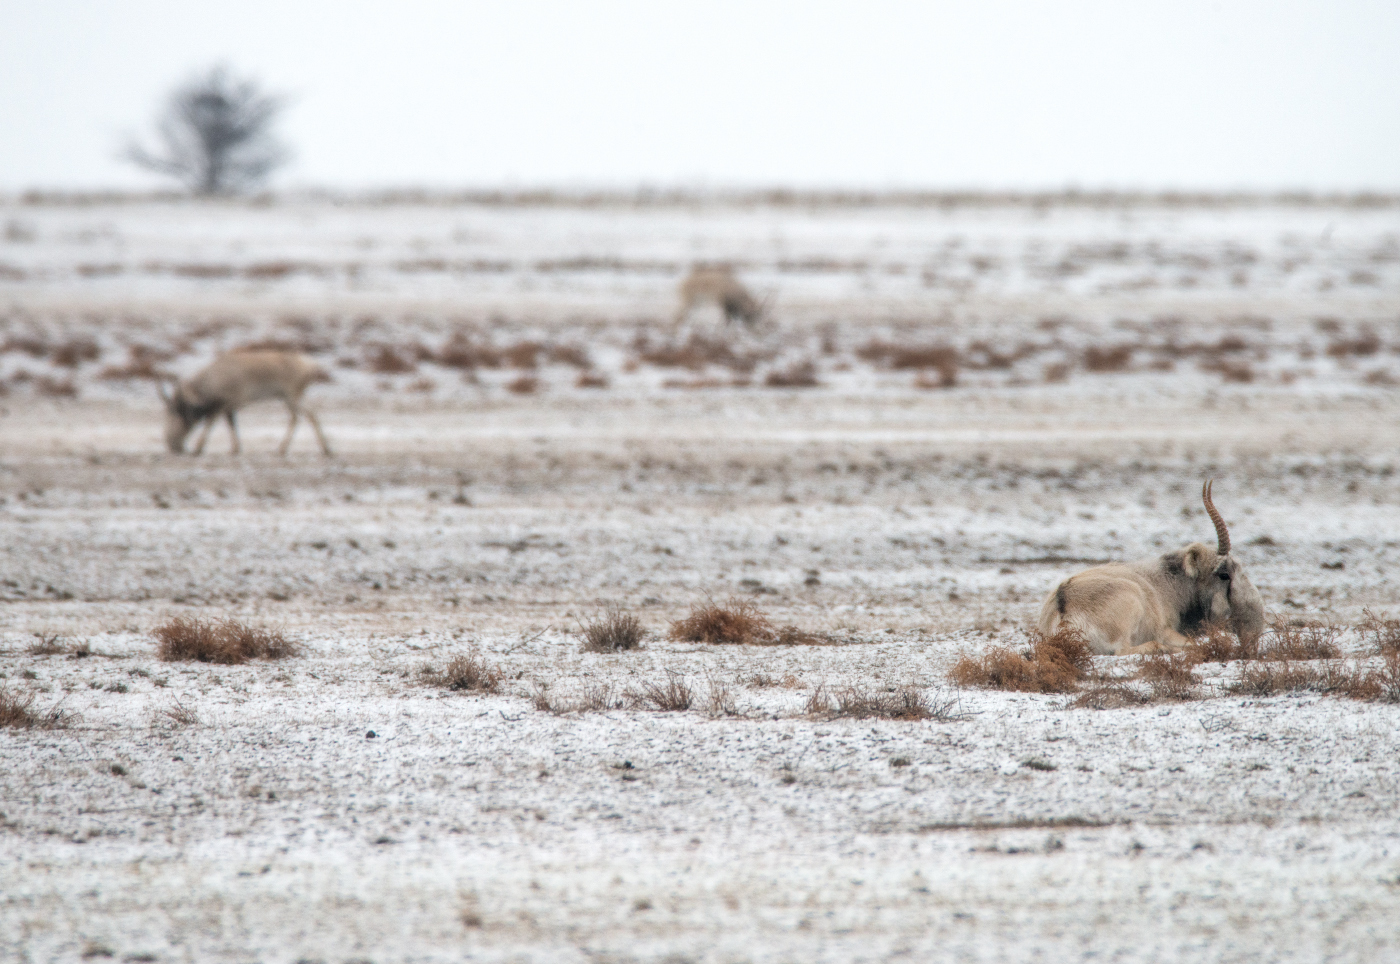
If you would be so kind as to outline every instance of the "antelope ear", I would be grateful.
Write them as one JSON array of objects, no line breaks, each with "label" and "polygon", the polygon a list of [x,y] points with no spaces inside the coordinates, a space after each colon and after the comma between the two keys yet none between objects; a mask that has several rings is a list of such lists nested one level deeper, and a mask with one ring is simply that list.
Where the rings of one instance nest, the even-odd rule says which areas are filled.
[{"label": "antelope ear", "polygon": [[1202,545],[1197,544],[1189,546],[1184,552],[1182,558],[1183,570],[1190,579],[1199,579],[1209,566],[1212,561],[1207,558],[1208,550]]}]

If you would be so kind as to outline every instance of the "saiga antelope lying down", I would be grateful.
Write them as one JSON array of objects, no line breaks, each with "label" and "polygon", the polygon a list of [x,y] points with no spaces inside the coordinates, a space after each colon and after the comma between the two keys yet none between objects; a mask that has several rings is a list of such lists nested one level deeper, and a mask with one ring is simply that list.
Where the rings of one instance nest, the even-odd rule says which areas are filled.
[{"label": "saiga antelope lying down", "polygon": [[679,286],[680,305],[673,323],[679,325],[699,303],[713,303],[719,306],[728,322],[741,321],[750,328],[761,320],[764,313],[763,307],[737,279],[730,266],[695,266]]},{"label": "saiga antelope lying down", "polygon": [[167,393],[163,384],[158,383],[158,390],[167,408],[165,435],[169,449],[175,453],[183,453],[185,439],[197,423],[205,423],[192,454],[200,455],[214,423],[222,415],[231,432],[233,454],[240,454],[241,448],[236,422],[236,412],[245,405],[264,400],[281,400],[287,405],[290,417],[287,433],[278,450],[283,456],[288,449],[300,415],[304,414],[314,429],[325,456],[332,454],[315,414],[300,402],[309,383],[330,379],[316,363],[295,352],[268,350],[248,350],[226,353],[189,379],[176,382],[173,392]]},{"label": "saiga antelope lying down", "polygon": [[1210,482],[1204,484],[1201,497],[1219,538],[1216,550],[1198,542],[1158,557],[1127,563],[1112,563],[1091,568],[1066,579],[1044,600],[1038,622],[1039,632],[1049,636],[1066,627],[1083,634],[1094,653],[1114,655],[1181,651],[1187,642],[1185,635],[1208,621],[1228,621],[1243,643],[1253,643],[1262,633],[1264,619],[1262,599],[1233,553],[1227,526],[1212,502]]}]

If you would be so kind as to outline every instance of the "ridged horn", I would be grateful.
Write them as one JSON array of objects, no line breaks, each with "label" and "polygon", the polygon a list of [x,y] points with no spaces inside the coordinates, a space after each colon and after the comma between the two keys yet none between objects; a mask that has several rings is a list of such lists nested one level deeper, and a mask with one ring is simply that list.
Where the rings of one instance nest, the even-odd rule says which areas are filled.
[{"label": "ridged horn", "polygon": [[1213,503],[1211,495],[1213,480],[1203,483],[1202,495],[1205,508],[1215,528],[1218,539],[1218,553],[1223,556],[1230,552],[1231,546],[1228,530],[1225,522]]}]

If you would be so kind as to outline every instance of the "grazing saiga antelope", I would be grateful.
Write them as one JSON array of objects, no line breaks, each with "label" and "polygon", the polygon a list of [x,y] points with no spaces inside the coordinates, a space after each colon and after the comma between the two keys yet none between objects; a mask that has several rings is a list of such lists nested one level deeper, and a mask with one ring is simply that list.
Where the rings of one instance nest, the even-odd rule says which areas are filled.
[{"label": "grazing saiga antelope", "polygon": [[1217,549],[1198,542],[1158,557],[1126,563],[1112,563],[1091,568],[1066,579],[1043,601],[1037,629],[1049,637],[1064,627],[1082,633],[1094,653],[1107,656],[1182,651],[1188,641],[1185,635],[1207,621],[1228,621],[1243,643],[1252,644],[1263,633],[1264,615],[1262,599],[1232,552],[1229,532],[1211,497],[1211,482],[1206,482],[1202,490],[1203,503],[1218,535]]},{"label": "grazing saiga antelope", "polygon": [[205,423],[192,454],[200,455],[214,423],[221,414],[228,424],[232,440],[232,454],[240,454],[241,448],[235,413],[245,405],[264,400],[281,400],[287,405],[290,417],[286,435],[278,449],[278,453],[285,456],[301,414],[312,424],[325,456],[332,454],[315,414],[301,403],[303,393],[311,382],[330,380],[328,375],[314,362],[295,352],[274,350],[237,350],[223,355],[189,379],[175,382],[173,392],[167,392],[163,384],[158,382],[157,388],[167,408],[165,435],[170,452],[182,454],[186,437],[200,421]]},{"label": "grazing saiga antelope", "polygon": [[718,305],[729,322],[740,321],[750,327],[755,326],[764,316],[764,307],[736,278],[730,266],[695,266],[679,285],[680,305],[673,324],[679,325],[699,303],[712,303]]}]

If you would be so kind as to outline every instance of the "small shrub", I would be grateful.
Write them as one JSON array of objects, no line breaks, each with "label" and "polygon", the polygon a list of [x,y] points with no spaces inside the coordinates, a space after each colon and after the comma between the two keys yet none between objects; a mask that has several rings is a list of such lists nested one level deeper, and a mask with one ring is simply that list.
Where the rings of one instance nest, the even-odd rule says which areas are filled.
[{"label": "small shrub", "polygon": [[1274,621],[1269,631],[1264,638],[1258,655],[1258,659],[1279,661],[1336,659],[1343,655],[1337,641],[1342,629],[1328,625],[1295,625],[1280,619]]},{"label": "small shrub", "polygon": [[1225,382],[1246,384],[1255,381],[1255,373],[1251,365],[1246,361],[1218,358],[1210,358],[1200,362],[1201,371],[1213,372],[1219,374]]},{"label": "small shrub", "polygon": [[583,624],[582,631],[584,637],[583,652],[610,653],[636,649],[640,646],[644,633],[639,618],[614,606],[608,606],[600,616]]},{"label": "small shrub", "polygon": [[78,391],[71,378],[58,379],[50,376],[42,376],[34,380],[34,389],[38,394],[49,397],[62,398],[72,398],[77,396]]},{"label": "small shrub", "polygon": [[1117,373],[1126,371],[1130,368],[1133,354],[1133,346],[1125,344],[1106,347],[1091,346],[1084,351],[1083,364],[1086,370],[1095,373]]},{"label": "small shrub", "polygon": [[1048,384],[1062,383],[1068,381],[1071,371],[1071,364],[1064,362],[1052,362],[1043,367],[1043,380]]},{"label": "small shrub", "polygon": [[70,720],[70,715],[55,707],[47,711],[37,711],[33,708],[34,694],[17,695],[0,686],[0,728],[23,729],[53,729],[65,727]]},{"label": "small shrub", "polygon": [[411,357],[401,353],[389,345],[379,345],[366,360],[366,364],[370,371],[380,374],[402,374],[414,372],[417,368],[417,362]]},{"label": "small shrub", "polygon": [[153,720],[159,725],[175,728],[198,725],[201,721],[198,715],[192,708],[188,707],[176,700],[172,706],[152,712]]},{"label": "small shrub", "polygon": [[729,684],[723,681],[711,678],[709,682],[709,690],[706,709],[711,716],[735,716],[739,715],[736,702]]},{"label": "small shrub", "polygon": [[995,646],[981,657],[963,656],[950,671],[949,678],[957,685],[1019,692],[1066,693],[1074,691],[1092,666],[1092,654],[1086,639],[1072,630],[1064,629],[1050,638],[1032,633],[1030,649],[1020,654],[1007,647]]},{"label": "small shrub", "polygon": [[629,691],[627,695],[628,702],[635,708],[648,709],[665,712],[675,712],[687,710],[692,706],[695,697],[694,690],[681,675],[668,669],[666,681],[662,682],[648,681],[643,683],[637,688]]},{"label": "small shrub", "polygon": [[767,387],[784,388],[818,387],[820,383],[817,377],[815,364],[809,360],[792,363],[785,369],[776,369],[768,372],[763,382]]},{"label": "small shrub", "polygon": [[89,337],[80,336],[67,340],[53,349],[51,359],[54,364],[61,367],[72,368],[78,367],[81,363],[98,359],[101,354],[101,349],[95,340]]},{"label": "small shrub", "polygon": [[539,379],[532,375],[522,374],[506,384],[507,390],[515,394],[526,395],[535,393],[539,386]]},{"label": "small shrub", "polygon": [[243,663],[251,659],[276,660],[296,655],[299,649],[279,631],[249,626],[232,619],[204,620],[197,617],[176,617],[152,631],[158,642],[156,655],[163,661],[194,661],[227,665]]},{"label": "small shrub", "polygon": [[1362,640],[1371,646],[1375,655],[1387,657],[1400,654],[1400,618],[1379,616],[1366,608],[1363,612],[1363,619],[1358,628]]},{"label": "small shrub", "polygon": [[671,639],[680,641],[753,645],[776,640],[776,635],[770,622],[752,602],[731,598],[726,605],[717,605],[712,600],[694,607],[688,616],[672,623],[669,633]]},{"label": "small shrub", "polygon": [[758,358],[751,354],[736,352],[729,343],[720,339],[708,338],[693,333],[687,341],[679,345],[650,346],[644,339],[634,345],[642,362],[659,367],[678,367],[698,371],[711,364],[728,368],[734,371],[748,373],[756,366]]},{"label": "small shrub", "polygon": [[605,389],[609,387],[610,381],[606,375],[591,371],[581,371],[577,377],[575,383],[575,387],[579,388],[600,389]]},{"label": "small shrub", "polygon": [[473,653],[453,656],[441,670],[431,667],[425,667],[423,674],[434,684],[453,691],[466,691],[497,692],[502,678],[502,673],[495,667],[488,664],[478,655]]},{"label": "small shrub", "polygon": [[1239,677],[1227,687],[1228,691],[1236,694],[1263,697],[1271,696],[1286,692],[1315,690],[1320,692],[1324,674],[1316,667],[1296,664],[1289,662],[1253,662],[1245,665]]},{"label": "small shrub", "polygon": [[489,345],[476,342],[463,332],[457,332],[447,341],[437,353],[435,359],[437,363],[443,366],[461,369],[490,368],[498,368],[501,364],[501,353]]},{"label": "small shrub", "polygon": [[1332,357],[1343,358],[1349,356],[1371,356],[1377,354],[1381,348],[1381,340],[1374,331],[1364,331],[1355,338],[1334,340],[1329,345],[1325,353]]},{"label": "small shrub", "polygon": [[1080,694],[1070,703],[1071,707],[1088,709],[1105,710],[1144,705],[1152,702],[1153,697],[1127,684],[1121,680],[1112,680],[1094,686]]},{"label": "small shrub", "polygon": [[1213,662],[1226,663],[1237,660],[1257,659],[1257,642],[1247,647],[1241,643],[1237,636],[1224,625],[1217,623],[1207,623],[1202,626],[1198,633],[1188,644],[1186,652],[1194,662]]},{"label": "small shrub", "polygon": [[930,702],[924,691],[914,686],[907,685],[876,690],[858,686],[851,686],[829,691],[824,685],[817,685],[807,702],[806,711],[809,715],[827,718],[878,718],[898,720],[951,719],[954,701],[949,700]]},{"label": "small shrub", "polygon": [[36,642],[30,644],[26,649],[27,655],[51,655],[69,653],[70,647],[61,641],[62,637],[57,634],[46,635],[39,633],[35,633]]},{"label": "small shrub", "polygon": [[1137,670],[1137,678],[1147,683],[1155,700],[1185,701],[1196,699],[1199,695],[1200,678],[1193,669],[1194,661],[1188,653],[1171,655],[1159,654],[1145,657]]},{"label": "small shrub", "polygon": [[584,371],[592,369],[592,362],[586,350],[582,347],[569,345],[555,345],[548,349],[546,357],[550,363],[568,365]]},{"label": "small shrub", "polygon": [[502,350],[501,354],[506,363],[512,368],[533,370],[538,367],[539,356],[544,352],[544,346],[537,342],[531,341],[521,341]]}]

